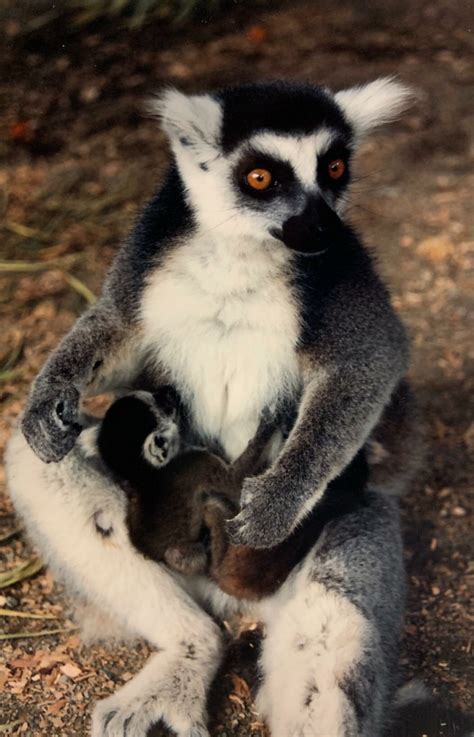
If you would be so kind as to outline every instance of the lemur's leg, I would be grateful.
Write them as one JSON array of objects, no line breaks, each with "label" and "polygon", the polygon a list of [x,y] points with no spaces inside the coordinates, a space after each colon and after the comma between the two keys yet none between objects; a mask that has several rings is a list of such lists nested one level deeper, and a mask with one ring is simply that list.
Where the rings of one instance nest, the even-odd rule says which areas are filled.
[{"label": "lemur's leg", "polygon": [[[220,661],[221,635],[217,626],[180,586],[176,578],[166,568],[144,558],[130,545],[125,524],[126,501],[121,490],[95,468],[93,460],[84,457],[79,443],[59,464],[45,464],[31,450],[21,433],[17,431],[10,442],[7,453],[7,469],[10,491],[17,510],[23,517],[30,533],[45,559],[72,590],[115,617],[132,634],[143,637],[160,650],[139,674],[120,690],[97,705],[93,717],[92,737],[143,737],[150,725],[162,719],[179,737],[199,737],[206,734],[206,692]],[[96,527],[98,510],[106,511],[109,525],[104,535]]]},{"label": "lemur's leg", "polygon": [[321,540],[268,604],[266,614],[267,634],[261,658],[262,683],[256,705],[267,720],[273,737],[374,737],[382,734],[385,721],[389,715],[391,699],[395,685],[404,585],[401,547],[396,502],[371,492],[366,506],[329,524]]}]

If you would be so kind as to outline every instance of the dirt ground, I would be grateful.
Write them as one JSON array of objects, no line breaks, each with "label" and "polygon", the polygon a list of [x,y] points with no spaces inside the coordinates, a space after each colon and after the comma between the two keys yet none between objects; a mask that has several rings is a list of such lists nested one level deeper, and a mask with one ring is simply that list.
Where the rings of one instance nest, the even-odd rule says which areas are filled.
[{"label": "dirt ground", "polygon": [[[21,36],[21,13],[7,18],[0,93],[7,103],[0,129],[1,170],[0,359],[0,445],[4,448],[12,423],[23,406],[29,384],[50,351],[100,287],[102,277],[137,210],[161,180],[168,157],[163,135],[140,111],[143,98],[166,82],[193,91],[231,82],[276,77],[303,79],[339,88],[394,72],[419,90],[418,102],[401,122],[373,137],[360,151],[351,217],[378,255],[381,268],[392,288],[395,303],[412,336],[412,379],[424,411],[429,447],[423,473],[402,503],[410,590],[402,658],[405,677],[419,676],[427,683],[438,705],[407,716],[394,728],[393,737],[467,735],[467,721],[459,714],[472,709],[472,540],[472,473],[474,464],[472,296],[473,234],[473,106],[473,3],[443,0],[403,2],[306,2],[237,8],[214,24],[204,22],[185,30],[149,28],[131,33],[111,25],[95,27],[74,36],[66,35],[60,19],[49,33]],[[0,720],[12,735],[87,736],[91,703],[113,691],[137,671],[149,652],[143,643],[103,646],[82,644],[69,617],[68,604],[48,572],[42,573],[0,590],[0,609],[54,616],[54,620],[0,616],[3,634],[29,633],[28,638],[3,640],[0,662]],[[250,690],[258,636],[251,626],[233,646],[210,699],[212,737],[264,736],[264,727],[253,712]],[[0,570],[12,569],[35,556],[20,534],[1,540],[16,524],[3,484],[0,496]],[[33,638],[30,634],[53,629],[67,630]],[[9,273],[4,262],[25,261]]]}]

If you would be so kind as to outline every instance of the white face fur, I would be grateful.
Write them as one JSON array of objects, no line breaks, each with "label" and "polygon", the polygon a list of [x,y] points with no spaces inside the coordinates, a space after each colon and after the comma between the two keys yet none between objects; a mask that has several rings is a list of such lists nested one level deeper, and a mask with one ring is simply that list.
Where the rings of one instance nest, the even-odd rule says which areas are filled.
[{"label": "white face fur", "polygon": [[[172,88],[150,104],[150,110],[161,117],[163,127],[169,138],[194,214],[203,229],[212,229],[252,237],[257,233],[263,236],[303,209],[306,196],[322,194],[326,202],[341,215],[345,196],[337,197],[322,189],[317,180],[317,162],[331,147],[338,135],[336,130],[323,126],[308,135],[286,135],[266,130],[257,132],[228,153],[223,152],[221,142],[223,112],[220,101],[210,95],[186,96]],[[366,85],[345,90],[332,95],[352,129],[353,134],[350,148],[375,127],[394,119],[406,106],[412,94],[408,88],[390,78],[382,78]],[[250,200],[248,208],[235,181],[235,171],[239,161],[249,149],[290,164],[300,189],[293,198],[280,197],[257,211]]]}]

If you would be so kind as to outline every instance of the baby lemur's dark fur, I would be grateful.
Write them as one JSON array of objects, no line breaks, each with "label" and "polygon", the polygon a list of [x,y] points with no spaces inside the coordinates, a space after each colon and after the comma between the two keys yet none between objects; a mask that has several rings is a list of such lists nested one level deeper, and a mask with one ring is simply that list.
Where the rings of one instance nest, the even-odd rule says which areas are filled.
[{"label": "baby lemur's dark fur", "polygon": [[[266,453],[274,431],[274,423],[262,421],[256,436],[241,456],[232,464],[228,464],[215,454],[205,449],[189,448],[179,451],[179,399],[173,390],[164,388],[154,395],[141,392],[118,399],[107,411],[98,432],[98,448],[102,459],[128,495],[127,522],[130,538],[134,546],[146,556],[158,562],[166,561],[171,568],[185,574],[209,573],[223,591],[239,598],[258,599],[275,592],[313,544],[327,523],[334,517],[349,513],[364,503],[364,492],[369,474],[365,450],[360,451],[342,474],[333,481],[322,504],[303,521],[284,542],[270,549],[255,549],[229,543],[225,522],[237,512],[243,478],[261,472],[267,464]],[[370,480],[388,487],[401,474],[400,458],[404,457],[410,472],[410,446],[415,449],[417,433],[406,386],[398,395],[373,441],[376,453],[369,447]],[[154,441],[159,457],[156,461],[144,451],[148,437]]]},{"label": "baby lemur's dark fur", "polygon": [[[274,431],[274,426],[263,422],[256,435],[242,455],[231,465],[211,452],[198,448],[188,448],[178,453],[178,400],[173,404],[172,393],[153,395],[141,392],[117,400],[108,410],[101,424],[98,435],[98,448],[102,459],[115,476],[128,496],[127,522],[131,541],[145,555],[157,561],[165,561],[174,569],[186,574],[205,572],[209,560],[203,539],[207,518],[213,530],[211,548],[217,550],[220,560],[226,547],[224,522],[238,511],[242,483],[245,478],[259,473],[265,466],[264,453]],[[145,450],[145,444],[154,443],[159,460]],[[214,555],[212,570],[217,571]]]}]

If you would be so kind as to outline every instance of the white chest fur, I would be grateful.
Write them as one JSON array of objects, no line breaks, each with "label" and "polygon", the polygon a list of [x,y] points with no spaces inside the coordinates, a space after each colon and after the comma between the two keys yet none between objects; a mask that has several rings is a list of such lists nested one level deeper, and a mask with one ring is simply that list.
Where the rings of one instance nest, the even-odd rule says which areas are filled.
[{"label": "white chest fur", "polygon": [[297,310],[285,276],[285,255],[272,243],[250,242],[211,242],[203,237],[196,237],[174,249],[149,279],[142,302],[145,347],[161,369],[167,372],[190,406],[196,428],[203,436],[219,439],[230,458],[236,458],[256,431],[261,410],[295,388],[299,380],[296,346],[298,334]]}]

